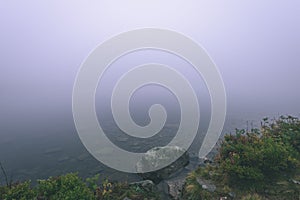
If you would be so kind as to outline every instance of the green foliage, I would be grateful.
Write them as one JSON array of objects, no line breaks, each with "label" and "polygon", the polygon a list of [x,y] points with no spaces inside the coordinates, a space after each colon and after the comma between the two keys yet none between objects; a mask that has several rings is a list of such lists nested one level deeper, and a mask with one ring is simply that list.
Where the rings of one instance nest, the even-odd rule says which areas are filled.
[{"label": "green foliage", "polygon": [[277,120],[270,121],[266,119],[265,119],[262,125],[262,132],[266,135],[271,137],[277,141],[283,142],[286,145],[290,145],[299,155],[300,151],[300,120],[297,118],[290,116],[282,116]]},{"label": "green foliage", "polygon": [[[226,135],[224,139],[220,145],[218,153],[215,158],[215,163],[201,167],[189,174],[186,179],[186,183],[183,190],[183,199],[193,200],[212,199],[220,199],[220,197],[226,197],[230,200],[235,193],[234,199],[252,200],[273,199],[277,200],[290,199],[299,199],[300,195],[300,185],[295,183],[300,180],[300,158],[299,153],[300,135],[300,123],[299,119],[289,116],[287,117],[281,117],[276,120],[269,120],[265,118],[262,123],[261,129],[253,129],[249,131],[243,130],[236,130],[236,134],[232,135]],[[197,180],[200,179],[210,181],[217,187],[213,193],[203,189]]]},{"label": "green foliage", "polygon": [[88,188],[83,180],[76,175],[78,174],[71,173],[64,176],[54,177],[50,177],[49,179],[45,180],[39,180],[38,183],[37,189],[39,197],[45,199],[64,199],[77,200],[75,199],[89,200],[94,198],[94,195],[92,191]]},{"label": "green foliage", "polygon": [[155,188],[149,188],[140,186],[140,185],[124,183],[114,183],[116,184],[112,184],[111,191],[107,192],[107,195],[105,196],[104,197],[105,200],[112,200],[110,199],[122,200],[126,197],[133,200],[138,200],[142,199],[149,200],[155,200],[160,199],[159,195]]},{"label": "green foliage", "polygon": [[100,174],[96,174],[95,176],[88,178],[86,180],[87,185],[90,190],[95,191],[97,190],[98,186],[99,178]]},{"label": "green foliage", "polygon": [[219,153],[216,159],[219,165],[220,169],[227,177],[229,184],[234,185],[248,187],[255,187],[257,188],[265,184],[275,180],[284,173],[292,172],[299,164],[297,148],[299,140],[297,142],[298,133],[300,126],[299,120],[281,117],[279,120],[270,123],[265,119],[260,133],[258,130],[247,132],[244,130],[237,130],[235,135],[226,135],[225,139],[221,145]]},{"label": "green foliage", "polygon": [[[190,173],[187,177],[186,181],[182,194],[182,198],[188,200],[220,199],[220,197],[227,197],[232,192],[236,195],[235,199],[251,200],[272,199],[297,199],[300,195],[300,185],[296,184],[300,179],[300,120],[290,116],[286,116],[275,120],[263,119],[261,130],[253,129],[251,131],[237,130],[235,135],[226,135],[220,146],[214,165],[208,165]],[[49,200],[56,199],[81,200],[122,200],[127,197],[133,200],[148,199],[154,200],[159,198],[157,191],[149,190],[138,185],[132,185],[127,183],[111,182],[107,179],[103,181],[99,181],[99,175],[83,180],[76,173],[72,173],[56,177],[51,177],[46,180],[39,180],[35,187],[31,187],[30,181],[19,183],[9,184],[2,164],[1,168],[6,178],[7,186],[0,186],[0,200],[34,200],[38,199]],[[213,193],[205,189],[199,183],[199,179],[211,182],[217,187]]]},{"label": "green foliage", "polygon": [[256,194],[249,194],[247,195],[242,197],[242,200],[263,200],[263,199],[260,195]]},{"label": "green foliage", "polygon": [[201,185],[197,182],[197,178],[201,176],[198,175],[202,173],[199,170],[197,171],[192,172],[187,176],[186,181],[184,188],[183,195],[182,193],[183,199],[190,200],[207,200],[214,199],[213,196],[213,194],[203,189]]},{"label": "green foliage", "polygon": [[30,188],[30,181],[27,181],[23,183],[18,183],[12,184],[9,188],[8,186],[0,187],[0,199],[7,200],[30,200],[35,198],[36,196],[36,192]]},{"label": "green foliage", "polygon": [[126,184],[128,183],[113,183],[108,181],[107,179],[101,182],[100,182],[98,174],[93,177],[84,180],[77,175],[77,173],[71,173],[56,177],[51,177],[45,180],[38,180],[38,184],[34,187],[30,187],[30,180],[23,183],[16,183],[11,185],[11,187],[7,186],[0,186],[0,199],[3,200],[38,200],[52,200],[62,199],[71,200],[122,200],[127,197],[133,200],[147,199],[147,198],[155,200],[156,199],[160,199],[155,191],[147,191],[144,189],[137,186]]}]

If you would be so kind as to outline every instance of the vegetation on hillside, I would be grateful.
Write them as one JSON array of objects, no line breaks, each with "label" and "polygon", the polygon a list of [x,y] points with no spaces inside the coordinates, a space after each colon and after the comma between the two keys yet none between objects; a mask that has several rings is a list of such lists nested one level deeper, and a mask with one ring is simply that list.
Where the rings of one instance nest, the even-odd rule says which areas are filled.
[{"label": "vegetation on hillside", "polygon": [[[300,137],[300,123],[299,119],[290,116],[286,117],[283,116],[278,119],[272,120],[264,119],[260,130],[254,129],[249,131],[243,130],[236,130],[236,134],[232,135],[226,135],[223,141],[220,145],[218,153],[215,159],[215,164],[200,168],[189,174],[186,180],[186,184],[184,190],[184,199],[196,200],[205,199],[220,199],[220,197],[225,197],[237,199],[299,199],[300,195]],[[212,182],[216,187],[215,192],[210,192],[202,187],[200,179]]]},{"label": "vegetation on hillside", "polygon": [[81,179],[76,173],[71,173],[56,177],[51,177],[46,180],[38,180],[38,184],[34,187],[30,187],[30,180],[22,183],[16,183],[8,186],[4,186],[0,187],[0,200],[57,200],[59,199],[64,200],[118,200],[122,200],[127,198],[133,200],[138,200],[142,199],[149,200],[153,200],[158,199],[157,192],[148,190],[138,185],[130,185],[127,183],[116,183],[105,180],[99,184],[99,174],[91,178],[87,178],[86,180]]},{"label": "vegetation on hillside", "polygon": [[[260,129],[253,129],[249,131],[243,130],[236,130],[235,134],[226,135],[224,139],[219,146],[219,150],[213,162],[192,172],[186,177],[186,181],[181,194],[182,200],[225,199],[235,199],[250,200],[279,199],[277,200],[291,199],[300,200],[300,119],[289,116],[273,120],[264,119]],[[35,187],[31,186],[30,181],[26,181],[21,183],[8,183],[4,168],[1,166],[7,186],[0,186],[0,200],[27,200],[34,199],[41,200],[64,199],[75,200],[79,199],[88,200],[121,200],[125,199],[138,200],[142,199],[147,200],[159,199],[159,195],[156,189],[148,189],[137,184],[133,184],[104,181],[100,182],[98,174],[94,177],[84,180],[75,173],[68,174],[56,177],[51,177],[46,180],[39,180]]]}]

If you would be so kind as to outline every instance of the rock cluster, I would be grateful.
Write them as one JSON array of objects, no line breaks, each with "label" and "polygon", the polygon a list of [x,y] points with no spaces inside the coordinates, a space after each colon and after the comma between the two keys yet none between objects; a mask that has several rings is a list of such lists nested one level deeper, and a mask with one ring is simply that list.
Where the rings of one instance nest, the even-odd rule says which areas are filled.
[{"label": "rock cluster", "polygon": [[[142,159],[138,162],[136,166],[138,174],[145,180],[151,180],[156,184],[163,180],[171,178],[175,173],[183,169],[189,162],[189,157],[188,152],[184,149],[177,146],[166,146],[164,147],[156,147],[146,152]],[[171,164],[164,167],[155,171],[150,171],[149,173],[149,169],[152,169],[165,163],[169,163],[171,162]],[[170,161],[176,160],[173,162]]]}]

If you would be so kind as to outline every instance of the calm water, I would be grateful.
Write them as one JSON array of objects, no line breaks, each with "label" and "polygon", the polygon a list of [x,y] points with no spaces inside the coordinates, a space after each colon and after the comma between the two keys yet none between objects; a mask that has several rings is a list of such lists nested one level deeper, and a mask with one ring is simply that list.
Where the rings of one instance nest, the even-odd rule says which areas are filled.
[{"label": "calm water", "polygon": [[[76,132],[71,113],[70,115],[57,117],[49,117],[45,116],[36,122],[28,121],[25,116],[15,124],[6,123],[1,127],[0,154],[0,159],[8,174],[14,180],[22,180],[29,179],[36,180],[71,172],[77,172],[84,177],[88,177],[98,173],[102,174],[102,178],[106,177],[113,180],[125,180],[132,181],[139,180],[139,177],[133,174],[122,173],[105,166],[91,156],[82,144]],[[106,121],[101,123],[111,140],[121,147],[128,150],[138,152],[144,152],[151,147],[166,145],[172,138],[176,132],[178,124],[167,124],[157,137],[147,141],[137,140],[123,136],[120,130],[110,121]],[[252,126],[257,127],[261,118],[267,115],[263,114],[249,114],[242,116],[228,114],[226,122],[222,133],[227,133],[234,132],[235,128],[246,128],[248,120],[248,127]],[[198,139],[194,143],[189,151],[192,158],[195,162],[196,153],[201,143],[201,133],[205,132],[206,126],[200,126]],[[0,181],[4,183],[4,178],[1,171]]]}]

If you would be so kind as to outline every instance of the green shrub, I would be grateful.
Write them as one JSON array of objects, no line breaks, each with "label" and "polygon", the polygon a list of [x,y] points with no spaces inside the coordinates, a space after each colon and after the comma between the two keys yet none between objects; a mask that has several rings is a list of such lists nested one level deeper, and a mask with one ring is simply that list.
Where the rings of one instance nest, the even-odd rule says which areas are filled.
[{"label": "green shrub", "polygon": [[45,180],[38,180],[38,184],[32,188],[30,185],[30,180],[23,183],[16,183],[9,186],[0,186],[0,200],[34,200],[38,199],[49,200],[58,200],[56,199],[70,200],[122,200],[127,197],[133,200],[148,199],[156,200],[160,198],[156,191],[149,191],[139,187],[135,185],[130,185],[127,183],[115,182],[117,183],[109,182],[107,179],[101,182],[100,182],[98,174],[93,177],[84,180],[77,175],[77,173],[70,173],[68,174],[56,177],[51,177]]},{"label": "green shrub", "polygon": [[299,120],[295,118],[286,118],[282,117],[278,120],[270,123],[265,118],[261,131],[255,129],[248,132],[244,130],[237,130],[235,135],[226,135],[224,140],[220,147],[219,153],[215,160],[219,163],[219,168],[227,178],[228,182],[232,185],[257,188],[264,185],[264,183],[268,183],[274,181],[285,173],[295,170],[299,165],[298,154],[298,148],[299,140],[298,140],[300,125]]},{"label": "green shrub", "polygon": [[[262,123],[261,129],[253,129],[249,131],[243,130],[236,130],[236,134],[225,136],[219,147],[218,153],[215,158],[215,163],[201,167],[189,174],[186,179],[186,183],[183,189],[183,199],[193,200],[212,199],[218,199],[222,197],[247,200],[278,199],[298,199],[300,192],[300,186],[294,182],[300,180],[300,161],[299,142],[300,124],[299,119],[292,117],[280,117],[279,119],[269,121],[266,117]],[[204,179],[213,183],[217,187],[213,193],[203,189],[197,180]]]},{"label": "green shrub", "polygon": [[45,180],[39,180],[38,183],[37,189],[39,197],[45,199],[50,199],[48,200],[55,199],[59,199],[80,200],[78,199],[87,200],[94,199],[94,194],[87,186],[84,181],[80,178],[75,173],[71,173],[63,176],[55,177],[50,177],[49,179]]},{"label": "green shrub", "polygon": [[[299,155],[300,151],[300,120],[297,118],[290,116],[281,116],[279,119],[270,121],[268,118],[265,118],[262,124],[262,133],[267,136],[269,136],[273,138],[278,141],[282,142],[286,145],[290,145]],[[295,151],[294,154],[295,156]]]},{"label": "green shrub", "polygon": [[7,200],[30,200],[35,199],[36,195],[36,193],[30,186],[30,181],[28,181],[21,183],[17,183],[13,184],[10,186],[9,187],[7,186],[0,187],[0,199]]},{"label": "green shrub", "polygon": [[186,182],[184,188],[183,193],[182,195],[183,199],[192,200],[207,200],[214,199],[214,197],[212,193],[202,188],[202,186],[197,182],[197,178],[198,178],[201,173],[202,175],[202,169],[201,171],[200,169],[190,173],[189,174],[186,178]]},{"label": "green shrub", "polygon": [[247,195],[242,197],[242,200],[263,200],[263,199],[260,195],[256,194],[249,194]]}]

